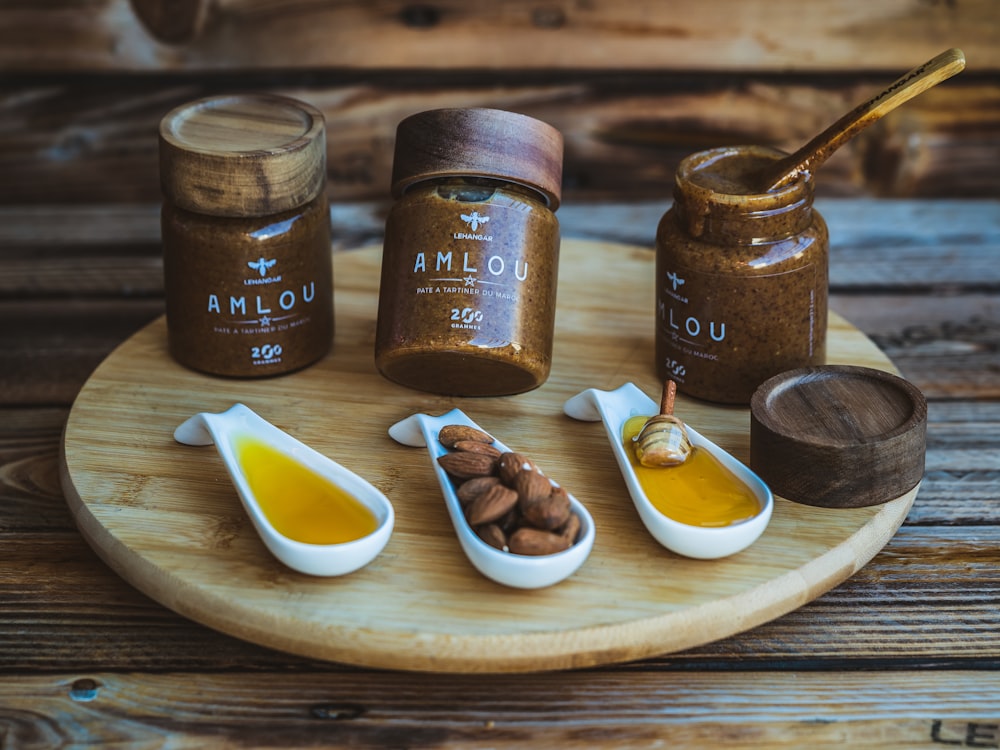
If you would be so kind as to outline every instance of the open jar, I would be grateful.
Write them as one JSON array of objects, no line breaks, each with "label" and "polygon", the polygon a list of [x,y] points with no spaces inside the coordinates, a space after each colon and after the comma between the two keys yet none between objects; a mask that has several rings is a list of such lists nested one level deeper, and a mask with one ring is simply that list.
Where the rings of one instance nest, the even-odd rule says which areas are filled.
[{"label": "open jar", "polygon": [[221,376],[256,377],[287,373],[313,363],[330,351],[333,334],[333,294],[330,213],[325,194],[326,176],[325,122],[319,110],[296,100],[264,93],[206,98],[179,107],[164,116],[160,126],[160,177],[164,200],[161,216],[169,351],[177,361],[193,369]]},{"label": "open jar", "polygon": [[759,194],[747,187],[762,167],[784,156],[783,152],[764,147],[745,146],[713,149],[688,156],[680,163],[675,177],[674,204],[661,220],[656,236],[656,366],[659,377],[676,381],[681,393],[720,403],[748,404],[756,388],[771,376],[791,369],[824,363],[826,347],[828,280],[828,233],[824,220],[813,207],[813,183],[807,173],[785,187]]},{"label": "open jar", "polygon": [[527,391],[544,383],[551,369],[560,237],[556,213],[561,195],[562,135],[553,127],[524,115],[493,109],[445,109],[420,113],[403,120],[397,129],[392,182],[393,206],[387,218],[381,272],[375,354],[376,367],[387,379],[420,390],[455,396],[499,396]]}]

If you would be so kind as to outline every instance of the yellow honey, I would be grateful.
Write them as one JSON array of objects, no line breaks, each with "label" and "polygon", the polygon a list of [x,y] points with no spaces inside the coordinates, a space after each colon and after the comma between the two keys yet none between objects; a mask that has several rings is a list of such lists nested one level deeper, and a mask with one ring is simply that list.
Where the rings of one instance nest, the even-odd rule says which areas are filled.
[{"label": "yellow honey", "polygon": [[263,513],[278,532],[292,540],[312,544],[335,544],[357,540],[373,532],[377,527],[377,520],[371,510],[347,492],[294,459],[265,443],[252,439],[244,439],[235,444],[237,459],[246,477],[249,486]]},{"label": "yellow honey", "polygon": [[696,526],[714,527],[725,526],[753,517],[761,511],[760,503],[751,489],[707,450],[697,445],[684,463],[669,467],[646,467],[641,465],[635,455],[633,439],[639,433],[649,417],[637,416],[626,421],[623,427],[623,444],[639,483],[650,502],[659,512],[676,521]]}]

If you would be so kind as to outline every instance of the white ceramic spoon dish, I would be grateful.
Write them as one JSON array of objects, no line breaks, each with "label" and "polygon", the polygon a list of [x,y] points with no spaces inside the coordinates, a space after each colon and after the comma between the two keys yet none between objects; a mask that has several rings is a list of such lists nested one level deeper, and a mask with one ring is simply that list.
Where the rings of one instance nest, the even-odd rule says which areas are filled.
[{"label": "white ceramic spoon dish", "polygon": [[[462,549],[474,567],[487,577],[499,583],[515,588],[532,589],[550,586],[568,577],[578,569],[590,554],[594,541],[595,529],[592,517],[586,509],[572,494],[568,492],[572,510],[580,519],[581,526],[576,543],[564,551],[552,555],[532,556],[514,554],[497,549],[480,539],[466,520],[452,480],[436,460],[449,451],[438,441],[438,433],[443,426],[454,424],[466,425],[486,432],[458,408],[437,417],[421,413],[412,415],[390,427],[389,435],[399,443],[410,446],[427,448],[453,525]],[[494,445],[503,452],[512,450],[496,439]]]},{"label": "white ceramic spoon dish", "polygon": [[[319,576],[335,576],[350,573],[368,564],[382,551],[389,539],[394,525],[394,509],[385,495],[364,479],[269,423],[243,404],[236,404],[223,413],[200,413],[190,418],[175,429],[174,438],[180,443],[195,446],[215,445],[242,503],[256,530],[271,553],[288,567],[303,573]],[[238,440],[251,437],[287,456],[342,490],[368,508],[376,516],[376,529],[368,535],[348,542],[328,544],[311,544],[292,539],[279,532],[268,519],[251,489],[236,454]]]},{"label": "white ceramic spoon dish", "polygon": [[659,543],[674,552],[691,558],[712,559],[724,557],[745,549],[762,534],[770,519],[774,504],[772,492],[764,482],[744,464],[686,424],[691,443],[710,452],[750,488],[760,504],[761,511],[751,518],[724,526],[696,526],[674,520],[657,510],[649,500],[639,482],[622,441],[622,428],[627,419],[634,416],[652,416],[658,413],[659,406],[631,382],[613,391],[588,389],[566,401],[564,411],[568,416],[581,421],[603,421],[611,447],[640,518],[648,530]]}]

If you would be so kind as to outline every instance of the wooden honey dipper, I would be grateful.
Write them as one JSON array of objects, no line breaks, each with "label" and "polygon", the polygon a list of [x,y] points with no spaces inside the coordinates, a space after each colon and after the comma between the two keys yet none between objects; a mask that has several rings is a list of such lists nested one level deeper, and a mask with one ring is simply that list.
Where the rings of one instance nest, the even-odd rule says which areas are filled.
[{"label": "wooden honey dipper", "polygon": [[664,467],[675,466],[685,462],[693,449],[684,423],[672,413],[676,394],[676,383],[670,379],[664,383],[659,414],[649,419],[634,439],[636,456],[640,464],[647,467]]}]

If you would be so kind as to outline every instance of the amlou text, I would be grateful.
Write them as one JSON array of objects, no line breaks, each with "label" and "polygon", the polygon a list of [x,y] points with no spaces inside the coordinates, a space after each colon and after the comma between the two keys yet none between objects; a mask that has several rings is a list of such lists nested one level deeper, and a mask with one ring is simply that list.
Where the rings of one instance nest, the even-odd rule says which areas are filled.
[{"label": "amlou text", "polygon": [[[506,262],[500,255],[492,255],[487,259],[486,264],[487,271],[493,276],[499,276],[503,274],[506,268]],[[444,253],[439,251],[436,256],[435,271],[452,271],[453,252]],[[514,262],[514,274],[517,279],[523,282],[526,278],[528,269],[528,263],[519,259]],[[418,252],[415,258],[413,272],[427,272],[427,261],[425,252]],[[465,252],[463,256],[463,264],[462,271],[468,273],[478,273],[478,267],[470,266],[469,253]]]},{"label": "amlou text", "polygon": [[[688,316],[683,322],[684,331],[691,337],[696,337],[700,335],[704,326],[695,316]],[[708,335],[714,341],[720,342],[724,340],[726,335],[726,324],[713,321],[708,321]],[[664,307],[661,303],[661,318],[666,311],[667,322],[671,329],[677,330],[681,330],[681,326],[674,318],[674,310],[672,307],[664,309]]]},{"label": "amlou text", "polygon": [[[247,297],[229,296],[229,314],[234,315],[238,313],[247,314]],[[279,294],[277,304],[285,311],[291,310],[297,302],[296,294],[290,290],[284,290]],[[307,303],[313,301],[315,294],[315,286],[314,282],[302,286],[302,300]],[[222,313],[218,295],[210,294],[208,298],[208,312]],[[263,307],[273,303],[263,303],[261,295],[256,295],[256,314],[264,314],[272,312],[271,307]]]}]

